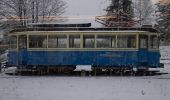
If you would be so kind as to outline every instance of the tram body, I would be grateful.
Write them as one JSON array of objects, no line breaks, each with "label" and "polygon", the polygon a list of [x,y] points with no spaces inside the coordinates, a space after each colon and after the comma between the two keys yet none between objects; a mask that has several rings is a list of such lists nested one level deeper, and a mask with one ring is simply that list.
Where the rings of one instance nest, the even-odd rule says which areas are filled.
[{"label": "tram body", "polygon": [[159,34],[155,31],[137,30],[98,30],[100,29],[86,30],[81,29],[77,30],[70,30],[72,31],[67,30],[65,31],[55,30],[49,31],[51,30],[28,30],[11,32],[9,35],[10,37],[8,60],[8,66],[16,66],[20,69],[46,68],[45,69],[52,67],[60,69],[61,68],[75,69],[77,65],[90,65],[95,68],[102,68],[100,69],[108,68],[112,69],[117,68],[135,68],[139,69],[144,67],[145,68],[158,68],[162,67],[160,63],[159,41],[158,43]]}]

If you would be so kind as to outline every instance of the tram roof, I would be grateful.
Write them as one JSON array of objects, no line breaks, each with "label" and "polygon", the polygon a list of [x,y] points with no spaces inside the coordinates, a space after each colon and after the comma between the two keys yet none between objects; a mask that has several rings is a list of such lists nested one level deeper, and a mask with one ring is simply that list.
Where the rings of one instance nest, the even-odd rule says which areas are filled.
[{"label": "tram roof", "polygon": [[17,32],[32,31],[125,31],[129,32],[130,31],[141,31],[154,32],[158,32],[156,29],[152,28],[136,28],[138,27],[130,28],[124,28],[126,27],[122,28],[96,28],[82,27],[84,28],[80,27],[75,27],[77,28],[70,27],[64,28],[66,27],[59,27],[55,28],[47,27],[40,27],[42,28],[38,27],[40,28],[16,28],[10,31],[10,33]]},{"label": "tram roof", "polygon": [[141,31],[154,32],[158,32],[157,30],[149,26],[145,27],[147,26],[143,27],[111,27],[101,28],[91,27],[91,23],[82,23],[80,24],[30,24],[27,26],[17,27],[10,31],[10,33],[15,32],[33,31],[129,31],[127,32],[132,31]]}]

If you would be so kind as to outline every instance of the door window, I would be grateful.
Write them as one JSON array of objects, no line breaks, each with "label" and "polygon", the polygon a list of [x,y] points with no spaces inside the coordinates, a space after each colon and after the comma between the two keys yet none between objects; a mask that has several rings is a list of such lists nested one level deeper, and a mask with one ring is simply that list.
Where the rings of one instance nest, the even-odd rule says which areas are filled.
[{"label": "door window", "polygon": [[139,41],[140,45],[140,48],[148,48],[148,36],[144,35],[141,35],[140,38],[140,43]]},{"label": "door window", "polygon": [[12,49],[17,49],[17,36],[11,36],[9,42],[9,48]]},{"label": "door window", "polygon": [[151,37],[150,35],[150,48],[153,49],[158,49],[158,45],[159,45],[158,41],[158,37],[156,35],[152,35]]}]

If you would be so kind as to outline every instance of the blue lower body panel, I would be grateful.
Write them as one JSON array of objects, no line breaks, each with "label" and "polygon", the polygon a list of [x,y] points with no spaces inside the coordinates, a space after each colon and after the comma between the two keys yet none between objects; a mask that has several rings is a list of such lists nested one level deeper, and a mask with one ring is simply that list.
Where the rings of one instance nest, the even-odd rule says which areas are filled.
[{"label": "blue lower body panel", "polygon": [[156,68],[161,66],[160,63],[160,53],[157,51],[149,51],[148,54],[148,61],[149,67],[151,67]]},{"label": "blue lower body panel", "polygon": [[137,65],[138,59],[137,55],[137,51],[29,51],[28,53],[27,64],[30,65],[105,65],[122,66],[133,66]]},{"label": "blue lower body panel", "polygon": [[10,65],[27,66],[27,65],[34,66],[34,65],[37,66],[48,66],[67,65],[74,65],[72,66],[79,65],[91,65],[98,66],[98,65],[102,67],[102,66],[121,67],[139,67],[143,64],[141,63],[145,63],[147,64],[143,66],[154,67],[156,67],[155,68],[160,66],[160,64],[159,60],[160,56],[159,52],[149,51],[144,53],[148,53],[146,54],[142,54],[145,52],[135,51],[23,51],[19,51],[19,53],[16,51],[10,51],[9,54],[9,63]]},{"label": "blue lower body panel", "polygon": [[17,66],[19,61],[18,55],[18,51],[9,51],[8,56],[8,63],[10,66],[14,66],[12,65]]}]

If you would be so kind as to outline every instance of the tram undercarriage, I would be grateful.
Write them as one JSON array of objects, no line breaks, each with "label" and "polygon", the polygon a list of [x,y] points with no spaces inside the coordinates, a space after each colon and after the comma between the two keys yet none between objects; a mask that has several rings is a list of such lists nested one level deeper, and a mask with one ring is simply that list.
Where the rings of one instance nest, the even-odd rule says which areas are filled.
[{"label": "tram undercarriage", "polygon": [[70,65],[66,66],[57,65],[59,66],[29,66],[29,68],[27,67],[18,67],[16,71],[15,75],[61,75],[68,76],[66,75],[73,76],[148,76],[161,74],[158,69],[156,70],[149,70],[149,68],[147,67],[136,68],[136,67],[104,67],[95,66],[91,66],[91,70],[81,69],[83,70],[76,70],[76,66]]}]

